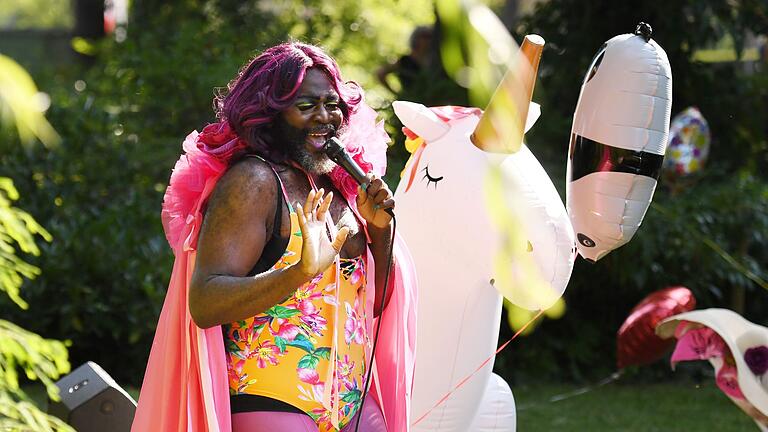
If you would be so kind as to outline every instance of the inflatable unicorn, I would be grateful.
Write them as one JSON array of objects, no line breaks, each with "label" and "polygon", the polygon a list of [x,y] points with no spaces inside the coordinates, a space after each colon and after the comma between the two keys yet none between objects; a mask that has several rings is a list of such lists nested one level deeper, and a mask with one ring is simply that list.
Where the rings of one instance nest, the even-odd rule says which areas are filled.
[{"label": "inflatable unicorn", "polygon": [[[514,399],[507,383],[491,373],[500,324],[502,295],[519,306],[532,310],[546,309],[561,296],[569,280],[575,256],[574,235],[563,204],[553,184],[534,156],[520,141],[524,128],[520,126],[516,137],[487,133],[503,114],[495,107],[499,98],[516,99],[509,92],[527,92],[527,102],[516,113],[522,117],[519,124],[530,127],[538,116],[538,105],[528,108],[533,82],[521,83],[517,74],[505,78],[484,113],[476,108],[449,107],[429,108],[419,104],[398,101],[393,104],[396,114],[406,128],[413,151],[396,191],[398,230],[409,245],[419,278],[418,337],[412,405],[412,430],[455,432],[473,430],[515,431]],[[544,40],[528,37],[521,48],[529,69],[537,66]],[[501,406],[507,411],[494,429],[482,425],[495,423],[487,417],[498,414]],[[516,153],[493,153],[505,149]]]}]

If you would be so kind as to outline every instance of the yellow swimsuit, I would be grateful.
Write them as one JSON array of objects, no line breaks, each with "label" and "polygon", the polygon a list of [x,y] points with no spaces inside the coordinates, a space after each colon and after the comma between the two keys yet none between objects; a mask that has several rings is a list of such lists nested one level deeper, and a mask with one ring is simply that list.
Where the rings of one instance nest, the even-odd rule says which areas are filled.
[{"label": "yellow swimsuit", "polygon": [[[231,395],[247,394],[264,396],[290,404],[308,414],[318,425],[320,432],[335,431],[345,426],[357,411],[360,405],[366,366],[365,344],[369,343],[365,325],[365,288],[366,282],[365,259],[359,257],[352,259],[339,259],[325,271],[300,287],[286,300],[257,316],[223,326]],[[297,216],[290,206],[291,234],[286,251],[272,268],[278,269],[287,267],[299,261],[302,243]]]}]

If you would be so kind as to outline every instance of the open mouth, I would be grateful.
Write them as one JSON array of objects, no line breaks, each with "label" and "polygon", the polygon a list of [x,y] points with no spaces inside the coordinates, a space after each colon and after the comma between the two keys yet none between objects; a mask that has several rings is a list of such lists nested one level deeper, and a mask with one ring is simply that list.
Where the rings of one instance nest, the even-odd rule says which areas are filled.
[{"label": "open mouth", "polygon": [[310,145],[316,149],[322,148],[326,141],[334,135],[335,131],[333,128],[323,128],[325,129],[311,131],[311,132],[307,134],[307,141]]}]

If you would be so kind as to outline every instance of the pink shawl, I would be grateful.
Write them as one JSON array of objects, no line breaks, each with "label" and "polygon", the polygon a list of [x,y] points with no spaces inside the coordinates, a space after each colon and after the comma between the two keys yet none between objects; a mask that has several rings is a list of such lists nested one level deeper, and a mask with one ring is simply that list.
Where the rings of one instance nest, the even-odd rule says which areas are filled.
[{"label": "pink shawl", "polygon": [[[244,143],[231,133],[225,121],[207,126],[202,133],[192,132],[183,143],[184,153],[175,166],[164,199],[162,217],[166,236],[176,256],[170,282],[155,334],[131,432],[158,431],[170,432],[193,431],[231,432],[231,418],[224,346],[220,325],[204,330],[195,325],[188,309],[188,290],[196,255],[196,243],[203,217],[202,210],[217,181],[226,170],[229,158],[244,149]],[[410,401],[415,361],[416,309],[416,278],[413,263],[402,239],[396,236],[393,269],[389,289],[394,289],[388,306],[381,317],[382,323],[374,365],[374,374],[371,392],[381,407],[389,430],[400,432],[409,429]],[[382,176],[385,170],[387,137],[382,124],[375,122],[376,113],[362,102],[350,119],[349,133],[341,139],[362,167]],[[330,177],[350,202],[355,189],[346,176],[337,170]],[[370,251],[368,288],[373,294],[375,278]],[[372,311],[374,295],[370,295],[368,308]],[[368,323],[368,329],[375,329],[373,320]]]}]

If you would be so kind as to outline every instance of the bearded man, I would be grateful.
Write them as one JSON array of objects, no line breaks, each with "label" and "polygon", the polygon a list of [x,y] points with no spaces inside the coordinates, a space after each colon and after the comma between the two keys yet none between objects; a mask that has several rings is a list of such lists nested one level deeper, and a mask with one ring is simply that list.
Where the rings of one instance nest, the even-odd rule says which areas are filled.
[{"label": "bearded man", "polygon": [[[353,431],[359,421],[359,431],[405,431],[408,426],[408,401],[412,381],[415,297],[411,264],[402,244],[395,244],[395,262],[388,277],[389,250],[398,240],[392,237],[392,192],[377,175],[372,174],[362,188],[321,150],[326,141],[336,136],[364,169],[382,174],[387,139],[357,84],[342,81],[336,63],[319,48],[298,42],[274,46],[249,62],[216,101],[218,122],[186,137],[185,154],[176,165],[164,200],[163,219],[166,235],[176,255],[174,271],[154,341],[133,430],[304,431]],[[372,365],[373,317],[381,321],[380,352]],[[371,396],[366,397],[367,375],[372,366],[376,372]],[[391,280],[385,296],[385,279]]]}]

